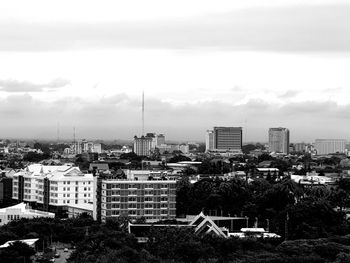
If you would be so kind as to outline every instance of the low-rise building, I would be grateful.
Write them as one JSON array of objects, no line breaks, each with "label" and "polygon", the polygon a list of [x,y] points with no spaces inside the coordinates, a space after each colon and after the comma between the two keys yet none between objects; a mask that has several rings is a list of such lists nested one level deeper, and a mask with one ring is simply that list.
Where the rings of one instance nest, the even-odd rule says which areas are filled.
[{"label": "low-rise building", "polygon": [[56,214],[52,213],[30,209],[25,203],[21,203],[10,207],[0,209],[0,225],[3,225],[8,223],[14,220],[18,220],[22,218],[26,218],[30,219],[38,217],[47,217],[54,218]]}]

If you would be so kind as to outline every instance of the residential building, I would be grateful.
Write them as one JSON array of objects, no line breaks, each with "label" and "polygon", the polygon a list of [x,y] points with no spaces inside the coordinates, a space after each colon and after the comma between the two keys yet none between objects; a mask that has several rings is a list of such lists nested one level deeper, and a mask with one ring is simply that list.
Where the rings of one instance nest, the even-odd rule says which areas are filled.
[{"label": "residential building", "polygon": [[241,150],[242,148],[242,127],[214,127],[213,131],[214,135],[214,149],[224,151]]},{"label": "residential building", "polygon": [[149,156],[151,153],[152,145],[152,141],[153,141],[152,137],[142,136],[140,137],[134,136],[134,151],[137,155],[142,156]]},{"label": "residential building", "polygon": [[286,128],[278,127],[280,128],[271,128],[270,127],[268,137],[269,135],[269,151],[272,152],[278,153],[289,154],[289,140],[290,134],[288,129]]},{"label": "residential building", "polygon": [[342,139],[316,139],[315,142],[314,146],[316,150],[318,155],[323,155],[333,153],[343,153],[345,152],[346,140]]},{"label": "residential building", "polygon": [[118,217],[122,215],[126,215],[132,218],[144,217],[148,220],[159,220],[176,218],[176,180],[130,180],[109,178],[105,178],[98,176],[94,176],[94,186],[96,190],[94,197],[94,201],[93,216],[95,220],[104,222],[109,218]]},{"label": "residential building", "polygon": [[45,212],[37,210],[30,209],[24,202],[21,203],[13,206],[0,209],[0,225],[3,225],[8,223],[14,220],[18,220],[22,218],[26,218],[30,219],[38,217],[47,217],[54,218],[55,214],[53,213]]},{"label": "residential building", "polygon": [[65,165],[55,166],[50,166],[38,164],[33,164],[29,166],[13,175],[13,193],[12,198],[19,201],[28,203],[45,211],[62,211],[66,205],[73,204],[77,205],[90,203],[93,199],[93,178],[92,174],[85,174],[81,172],[79,168]]}]

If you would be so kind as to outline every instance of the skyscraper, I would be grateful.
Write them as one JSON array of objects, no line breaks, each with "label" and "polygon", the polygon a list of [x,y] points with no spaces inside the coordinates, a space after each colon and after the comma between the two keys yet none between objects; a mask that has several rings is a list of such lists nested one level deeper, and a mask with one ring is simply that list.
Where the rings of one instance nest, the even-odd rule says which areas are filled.
[{"label": "skyscraper", "polygon": [[278,127],[280,128],[270,128],[269,131],[269,151],[272,152],[280,153],[289,154],[289,139],[290,133],[289,135],[289,130],[286,128]]},{"label": "skyscraper", "polygon": [[148,156],[151,154],[152,144],[152,137],[142,136],[140,137],[134,136],[134,151],[137,155],[142,156]]},{"label": "skyscraper", "polygon": [[208,130],[206,134],[206,150],[208,151],[212,150],[219,151],[241,151],[242,147],[242,127],[214,127],[213,130]]}]

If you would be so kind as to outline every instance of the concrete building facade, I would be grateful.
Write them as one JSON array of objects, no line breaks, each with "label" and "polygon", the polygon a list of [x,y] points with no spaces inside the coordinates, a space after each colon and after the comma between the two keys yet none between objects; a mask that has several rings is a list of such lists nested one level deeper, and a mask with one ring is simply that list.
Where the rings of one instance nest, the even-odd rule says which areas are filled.
[{"label": "concrete building facade", "polygon": [[151,154],[152,146],[152,137],[142,136],[140,137],[134,136],[134,151],[137,155],[142,156],[148,156]]},{"label": "concrete building facade", "polygon": [[176,217],[176,180],[134,180],[112,179],[104,179],[97,176],[94,179],[94,184],[96,191],[93,204],[94,204],[93,215],[94,219],[104,222],[109,218],[117,217],[122,215],[126,215],[132,218],[144,217],[148,220],[158,220],[171,219]]},{"label": "concrete building facade", "polygon": [[[241,151],[242,147],[242,127],[214,127],[213,130],[213,150],[220,151]],[[210,144],[210,137],[209,139],[209,146]]]},{"label": "concrete building facade", "polygon": [[269,141],[269,151],[271,152],[289,154],[289,140],[290,134],[288,129],[286,128],[278,127],[280,128],[270,128],[268,133]]},{"label": "concrete building facade", "polygon": [[333,153],[343,153],[345,152],[346,140],[342,139],[316,139],[315,141],[315,145],[314,145],[318,155],[321,155]]},{"label": "concrete building facade", "polygon": [[38,164],[33,164],[13,175],[13,190],[12,199],[28,203],[45,211],[56,211],[69,204],[82,205],[92,202],[93,198],[93,178],[92,174],[83,174],[78,167],[66,166],[67,165],[55,166],[49,166]]}]

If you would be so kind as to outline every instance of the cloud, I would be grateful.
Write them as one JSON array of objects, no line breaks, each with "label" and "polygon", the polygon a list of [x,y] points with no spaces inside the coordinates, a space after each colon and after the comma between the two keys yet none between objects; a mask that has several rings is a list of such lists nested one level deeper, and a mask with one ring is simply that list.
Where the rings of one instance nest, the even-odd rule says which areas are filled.
[{"label": "cloud", "polygon": [[[308,101],[281,105],[277,105],[261,100],[251,100],[246,103],[238,105],[216,101],[176,104],[153,98],[147,98],[145,112],[145,131],[150,132],[161,132],[166,134],[167,139],[184,141],[189,140],[204,141],[205,131],[214,126],[242,126],[244,130],[244,140],[266,142],[267,138],[267,132],[269,127],[286,127],[291,130],[291,142],[306,141],[312,142],[317,138],[348,138],[347,132],[350,128],[350,104],[340,105],[333,101],[317,102]],[[2,137],[48,138],[55,139],[57,135],[57,122],[60,122],[61,138],[72,138],[72,126],[76,127],[78,138],[125,139],[131,139],[136,134],[141,134],[141,107],[140,98],[131,96],[125,97],[123,93],[90,101],[77,97],[68,97],[53,102],[49,102],[37,99],[28,94],[12,95],[0,100],[0,117],[2,121]]]},{"label": "cloud", "polygon": [[330,93],[330,94],[334,94],[344,91],[344,88],[342,87],[338,87],[334,88],[328,88],[323,90],[323,92]]},{"label": "cloud", "polygon": [[16,21],[6,22],[0,21],[0,34],[2,38],[0,45],[0,50],[32,51],[64,50],[114,48],[120,47],[147,48],[188,49],[202,48],[240,50],[257,50],[283,52],[350,52],[350,5],[340,4],[333,5],[301,5],[290,7],[261,7],[242,9],[220,14],[212,14],[185,20],[175,20],[128,22],[70,23],[27,23]]},{"label": "cloud", "polygon": [[299,91],[295,90],[289,90],[287,91],[283,94],[279,96],[278,97],[278,98],[283,99],[288,99],[294,97],[298,94],[299,94]]},{"label": "cloud", "polygon": [[64,87],[71,83],[67,80],[59,78],[57,78],[47,83],[41,84],[37,84],[27,81],[20,81],[12,79],[2,80],[0,80],[0,91],[11,92],[15,93],[18,92],[41,92],[45,90],[54,90],[63,87]]}]

